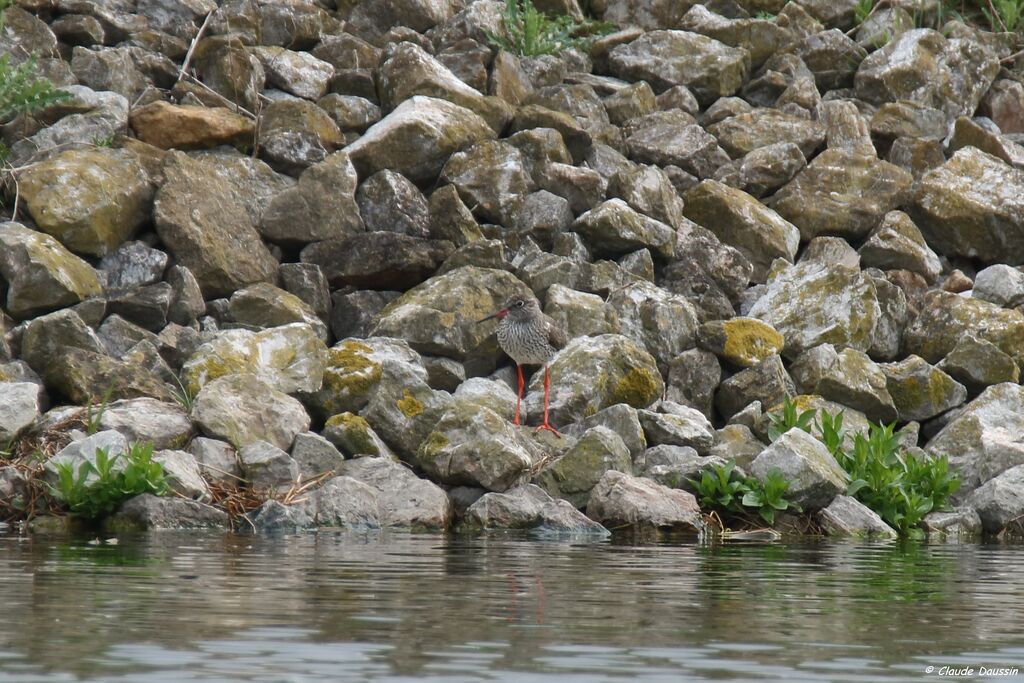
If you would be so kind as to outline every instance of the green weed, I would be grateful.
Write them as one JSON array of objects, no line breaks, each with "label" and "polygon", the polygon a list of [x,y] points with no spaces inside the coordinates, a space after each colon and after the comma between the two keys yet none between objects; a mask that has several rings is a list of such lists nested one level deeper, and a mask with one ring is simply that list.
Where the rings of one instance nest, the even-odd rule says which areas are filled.
[{"label": "green weed", "polygon": [[615,27],[611,23],[592,20],[578,22],[566,15],[551,16],[537,9],[530,0],[507,0],[502,15],[502,23],[505,35],[487,34],[488,42],[499,48],[523,56],[536,56],[557,53],[572,47],[584,47],[595,37],[612,31]]},{"label": "green weed", "polygon": [[809,432],[816,413],[814,409],[798,412],[796,407],[787,396],[783,402],[783,406],[781,414],[768,413],[769,424],[768,433],[769,439],[773,442],[790,430],[796,428]]},{"label": "green weed", "polygon": [[776,512],[799,508],[784,497],[789,485],[782,473],[777,468],[770,471],[764,482],[754,478],[739,476],[735,471],[735,462],[706,469],[702,472],[700,480],[688,479],[689,483],[696,489],[699,501],[702,507],[733,513],[743,513],[756,510],[763,520],[770,525],[774,523]]},{"label": "green weed", "polygon": [[67,92],[57,89],[51,81],[37,76],[37,60],[34,56],[17,65],[11,64],[11,54],[5,54],[0,57],[0,121],[5,121],[22,114],[30,113],[71,97]]},{"label": "green weed", "polygon": [[174,398],[186,411],[190,411],[197,394],[189,389],[180,379],[177,375],[173,375],[177,388],[169,387]]},{"label": "green weed", "polygon": [[872,14],[874,7],[874,0],[858,0],[855,9],[855,21],[856,25],[860,25]]},{"label": "green weed", "polygon": [[[95,519],[114,512],[124,501],[141,493],[163,495],[169,491],[166,475],[161,464],[152,460],[153,445],[132,443],[127,453],[110,456],[105,449],[97,449],[95,465],[87,461],[82,463],[76,472],[70,463],[57,464],[59,479],[57,486],[48,485],[51,496],[61,501],[70,514],[88,519]],[[125,460],[125,468],[115,472],[114,466],[122,456]],[[91,483],[87,482],[92,474],[97,475]]]},{"label": "green weed", "polygon": [[103,415],[108,405],[111,396],[113,392],[113,386],[109,386],[103,393],[99,406],[95,410],[93,401],[89,402],[86,407],[86,431],[89,436],[97,433],[100,429]]}]

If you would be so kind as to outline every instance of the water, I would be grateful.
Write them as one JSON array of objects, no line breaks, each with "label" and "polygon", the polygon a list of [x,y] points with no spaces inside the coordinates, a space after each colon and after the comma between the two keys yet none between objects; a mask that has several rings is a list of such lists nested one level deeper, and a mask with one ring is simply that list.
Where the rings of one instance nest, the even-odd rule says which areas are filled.
[{"label": "water", "polygon": [[[557,683],[620,681],[815,681],[1024,680],[1024,676],[980,676],[980,667],[1024,668],[1024,545],[878,545],[845,543],[634,546],[605,543],[542,542],[510,537],[457,537],[323,533],[292,536],[249,536],[160,533],[121,539],[117,545],[0,535],[0,681],[284,681],[501,681]],[[939,676],[941,667],[974,668],[975,676]]]}]

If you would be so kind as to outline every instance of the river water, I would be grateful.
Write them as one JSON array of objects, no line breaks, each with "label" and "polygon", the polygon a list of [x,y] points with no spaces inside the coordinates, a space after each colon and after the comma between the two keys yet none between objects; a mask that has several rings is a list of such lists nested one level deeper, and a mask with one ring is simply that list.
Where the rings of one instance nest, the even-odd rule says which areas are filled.
[{"label": "river water", "polygon": [[[115,543],[0,534],[0,682],[110,681],[394,681],[570,683],[613,681],[869,681],[976,680],[1024,681],[1024,675],[998,675],[997,668],[1024,669],[1024,546],[821,543],[628,545],[612,542],[541,541],[509,536],[458,537],[324,532],[282,536],[202,535],[164,532],[120,539]],[[945,673],[974,671],[956,678]]]}]

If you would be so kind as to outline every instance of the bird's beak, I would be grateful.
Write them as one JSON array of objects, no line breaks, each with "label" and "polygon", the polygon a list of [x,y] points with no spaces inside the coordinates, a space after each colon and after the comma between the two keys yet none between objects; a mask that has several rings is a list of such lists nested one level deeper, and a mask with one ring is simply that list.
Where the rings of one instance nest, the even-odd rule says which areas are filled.
[{"label": "bird's beak", "polygon": [[504,318],[508,313],[508,308],[504,308],[491,315],[477,321],[477,324],[481,323],[494,318]]}]

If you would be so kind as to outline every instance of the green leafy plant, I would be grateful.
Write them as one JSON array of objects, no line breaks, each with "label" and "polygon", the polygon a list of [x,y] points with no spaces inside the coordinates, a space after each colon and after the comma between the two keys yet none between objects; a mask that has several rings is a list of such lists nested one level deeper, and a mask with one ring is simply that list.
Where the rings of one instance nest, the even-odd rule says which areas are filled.
[{"label": "green leafy plant", "polygon": [[113,386],[109,386],[103,393],[99,406],[94,408],[94,402],[90,401],[86,407],[86,431],[88,435],[92,435],[98,432],[101,426],[102,418],[113,392]]},{"label": "green leafy plant", "polygon": [[689,483],[695,488],[701,507],[739,514],[756,510],[762,519],[770,525],[774,523],[776,512],[800,508],[785,498],[789,485],[781,471],[774,469],[769,472],[764,482],[754,478],[739,476],[735,469],[735,463],[731,461],[723,465],[719,465],[703,470],[700,480],[688,479]]},{"label": "green leafy plant", "polygon": [[551,16],[537,9],[530,0],[506,0],[502,16],[503,35],[488,33],[487,38],[492,45],[521,56],[536,56],[556,53],[572,47],[583,47],[596,36],[609,32],[615,28],[611,23],[592,20],[578,22],[566,15]]},{"label": "green leafy plant", "polygon": [[0,121],[6,121],[18,115],[30,113],[71,97],[69,93],[58,89],[48,79],[37,77],[37,61],[34,56],[16,65],[12,63],[10,54],[5,54],[0,57]]},{"label": "green leafy plant", "polygon": [[[96,449],[95,465],[88,461],[83,462],[76,473],[71,463],[61,463],[56,466],[59,478],[57,485],[48,485],[51,495],[60,500],[71,514],[89,519],[95,519],[114,512],[125,500],[142,493],[165,494],[170,490],[162,464],[152,460],[153,445],[132,443],[127,453],[110,456],[106,449]],[[114,466],[124,456],[125,466],[117,471]]]},{"label": "green leafy plant", "polygon": [[1024,0],[992,0],[983,4],[978,3],[980,10],[988,21],[992,31],[1001,31],[1014,32],[1020,27],[1022,15],[1024,15]]},{"label": "green leafy plant", "polygon": [[796,428],[809,432],[816,413],[816,409],[811,409],[800,412],[790,398],[785,397],[781,414],[769,413],[768,417],[770,424],[768,430],[769,439],[773,442],[790,430]]},{"label": "green leafy plant", "polygon": [[855,21],[856,25],[862,24],[872,13],[874,6],[874,0],[858,0],[855,9]]},{"label": "green leafy plant", "polygon": [[173,377],[178,388],[170,387],[171,393],[175,400],[186,410],[191,410],[193,404],[197,394],[193,391],[176,375]]}]

